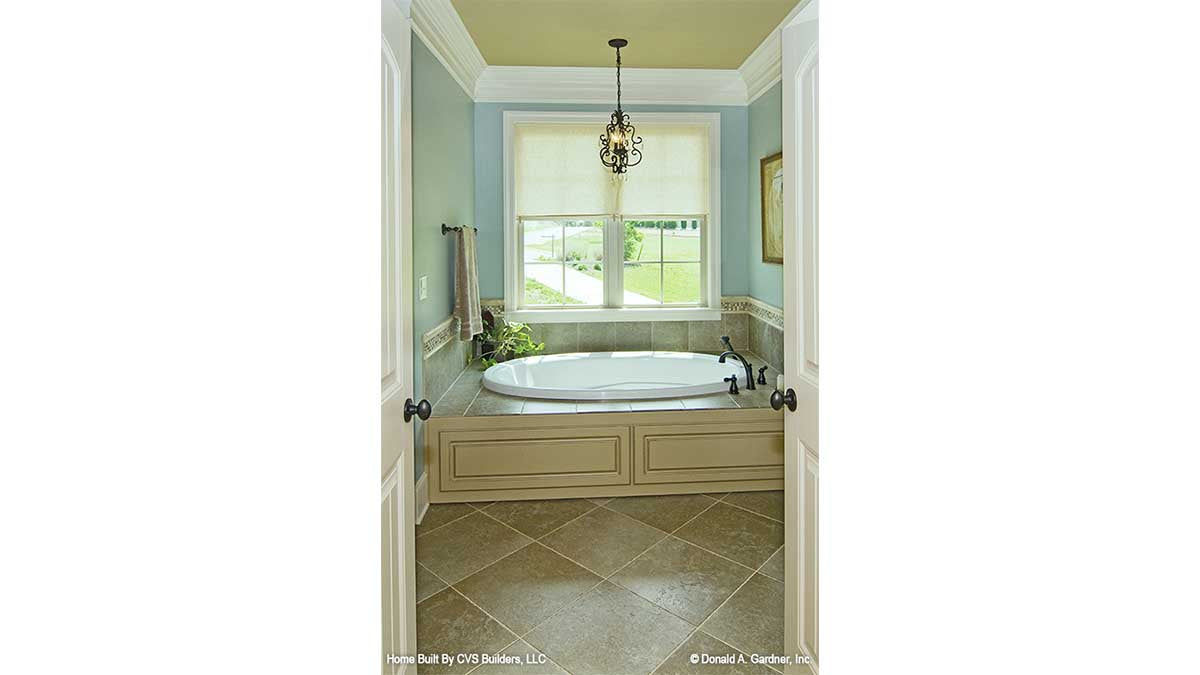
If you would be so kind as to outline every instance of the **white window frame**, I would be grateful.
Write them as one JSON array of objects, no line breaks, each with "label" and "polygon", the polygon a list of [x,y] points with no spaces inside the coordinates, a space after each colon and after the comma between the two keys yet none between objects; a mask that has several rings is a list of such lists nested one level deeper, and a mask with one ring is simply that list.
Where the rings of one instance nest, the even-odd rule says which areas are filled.
[{"label": "white window frame", "polygon": [[[515,126],[520,123],[597,124],[597,140],[609,119],[609,112],[562,112],[504,111],[503,116],[503,175],[504,185],[505,317],[513,321],[547,323],[570,322],[694,320],[717,320],[721,318],[720,198],[721,194],[720,113],[635,113],[632,120],[635,125],[674,124],[699,124],[707,127],[709,134],[709,213],[703,215],[702,245],[705,254],[701,287],[702,298],[700,306],[549,308],[528,309],[521,306],[523,299],[523,263],[520,253],[520,226],[514,210],[513,143]],[[623,268],[610,273],[608,261],[623,261],[622,241],[618,238],[606,237],[605,265],[606,296],[611,299],[623,297],[620,285]],[[616,215],[620,219],[647,217],[651,214]],[[664,218],[697,217],[662,214]],[[552,216],[544,219],[559,219],[570,216]],[[598,146],[595,161],[600,162]],[[607,220],[608,214],[596,218]]]}]

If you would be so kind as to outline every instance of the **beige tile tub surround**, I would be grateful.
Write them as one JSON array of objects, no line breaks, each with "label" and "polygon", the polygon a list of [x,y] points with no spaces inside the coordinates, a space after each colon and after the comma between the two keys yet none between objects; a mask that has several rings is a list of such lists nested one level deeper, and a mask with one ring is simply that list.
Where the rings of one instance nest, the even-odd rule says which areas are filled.
[{"label": "beige tile tub surround", "polygon": [[550,412],[627,412],[727,408],[768,408],[770,395],[779,371],[769,365],[764,357],[748,350],[740,352],[754,365],[754,374],[757,378],[758,367],[766,365],[768,369],[764,374],[768,385],[758,385],[754,391],[745,387],[744,377],[739,378],[740,394],[732,396],[725,393],[684,399],[658,399],[619,401],[552,401],[508,396],[492,392],[482,387],[483,368],[481,362],[476,361],[468,365],[439,400],[432,400],[434,417],[508,415]]},{"label": "beige tile tub surround", "polygon": [[740,312],[724,312],[720,321],[599,322],[595,323],[531,323],[531,336],[536,341],[545,342],[547,354],[575,352],[632,351],[690,351],[708,353],[718,353],[724,349],[720,338],[728,334],[736,350],[743,352],[751,349],[750,316]]},{"label": "beige tile tub surround", "polygon": [[[782,585],[764,575],[767,565],[754,569],[675,536],[709,512],[724,505],[753,517],[758,515],[718,502],[726,493],[679,498],[663,497],[543,501],[524,506],[509,502],[509,510],[492,511],[498,504],[472,505],[473,515],[460,516],[458,510],[438,514],[440,524],[419,537],[425,543],[438,536],[441,547],[461,552],[478,545],[480,528],[463,527],[477,516],[524,537],[494,516],[502,514],[532,532],[550,531],[460,580],[449,584],[419,562],[418,650],[423,653],[545,654],[547,661],[539,665],[422,668],[422,672],[497,673],[752,673],[763,675],[778,672],[750,664],[748,654],[783,646]],[[692,653],[745,654],[748,663],[694,668],[687,660]],[[642,515],[669,511],[675,518],[659,524],[669,528],[684,517],[686,521],[669,531],[645,524],[614,509]],[[594,549],[620,549],[618,555],[597,556]],[[591,533],[589,545],[584,547],[582,533]],[[759,534],[767,547],[771,536]],[[606,570],[599,575],[588,565]]]}]

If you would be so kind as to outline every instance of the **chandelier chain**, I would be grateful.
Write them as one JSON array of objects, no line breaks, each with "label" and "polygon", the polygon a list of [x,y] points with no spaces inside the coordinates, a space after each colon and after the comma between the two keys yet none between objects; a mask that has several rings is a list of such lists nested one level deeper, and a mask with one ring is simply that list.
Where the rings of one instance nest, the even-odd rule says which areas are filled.
[{"label": "chandelier chain", "polygon": [[616,50],[616,59],[617,99],[617,110],[621,111],[621,61],[620,50],[619,46]]}]

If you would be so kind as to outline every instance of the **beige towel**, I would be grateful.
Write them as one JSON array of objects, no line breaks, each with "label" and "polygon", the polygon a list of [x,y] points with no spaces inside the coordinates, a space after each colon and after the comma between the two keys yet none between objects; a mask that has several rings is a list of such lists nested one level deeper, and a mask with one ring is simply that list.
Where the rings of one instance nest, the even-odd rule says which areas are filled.
[{"label": "beige towel", "polygon": [[472,226],[463,225],[457,234],[454,315],[459,321],[459,339],[468,342],[473,336],[482,332],[483,328],[479,296],[476,260],[476,233]]}]

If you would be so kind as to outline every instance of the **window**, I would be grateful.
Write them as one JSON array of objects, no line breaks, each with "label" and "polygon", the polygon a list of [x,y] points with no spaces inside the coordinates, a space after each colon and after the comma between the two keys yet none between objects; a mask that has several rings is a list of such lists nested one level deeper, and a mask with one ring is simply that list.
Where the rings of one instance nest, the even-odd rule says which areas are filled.
[{"label": "window", "polygon": [[506,314],[519,321],[585,321],[719,318],[719,114],[640,113],[635,120],[646,154],[642,163],[617,178],[599,163],[597,143],[608,113],[535,113],[505,112],[505,207],[509,224],[505,230]]},{"label": "window", "polygon": [[703,255],[701,217],[664,220],[624,220],[624,238],[623,301],[625,306],[684,305],[698,306],[702,304]]}]

